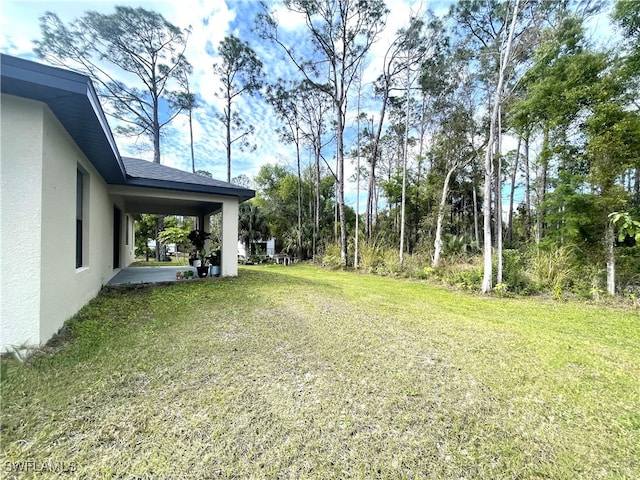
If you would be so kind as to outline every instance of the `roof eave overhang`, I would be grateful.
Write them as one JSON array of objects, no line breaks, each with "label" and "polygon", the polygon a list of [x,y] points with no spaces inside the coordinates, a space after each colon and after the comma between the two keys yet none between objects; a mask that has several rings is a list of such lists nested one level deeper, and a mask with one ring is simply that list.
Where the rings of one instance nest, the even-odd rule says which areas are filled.
[{"label": "roof eave overhang", "polygon": [[30,99],[45,103],[57,118],[87,158],[95,167],[108,184],[125,184],[127,179],[124,166],[96,92],[89,77],[78,73],[45,65],[3,54],[1,58],[1,67],[2,76],[1,89],[2,93]]},{"label": "roof eave overhang", "polygon": [[183,183],[179,182],[171,182],[163,180],[150,179],[137,177],[128,177],[126,185],[145,188],[155,188],[167,190],[214,195],[237,197],[240,203],[255,196],[255,191],[250,189],[225,187]]}]

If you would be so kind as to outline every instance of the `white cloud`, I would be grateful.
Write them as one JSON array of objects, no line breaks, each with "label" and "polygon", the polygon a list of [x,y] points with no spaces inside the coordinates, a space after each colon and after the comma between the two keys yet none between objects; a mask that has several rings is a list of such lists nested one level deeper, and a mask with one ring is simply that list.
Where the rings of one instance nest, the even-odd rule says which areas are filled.
[{"label": "white cloud", "polygon": [[288,31],[293,32],[301,28],[305,27],[305,16],[299,13],[289,11],[281,4],[273,6],[272,14],[277,21],[279,27]]}]

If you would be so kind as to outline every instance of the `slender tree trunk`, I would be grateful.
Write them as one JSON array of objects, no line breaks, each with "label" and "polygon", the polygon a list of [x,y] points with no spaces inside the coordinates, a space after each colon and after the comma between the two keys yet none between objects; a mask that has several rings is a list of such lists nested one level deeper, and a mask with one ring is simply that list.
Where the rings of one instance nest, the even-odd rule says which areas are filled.
[{"label": "slender tree trunk", "polygon": [[365,238],[369,241],[371,240],[373,227],[374,208],[375,194],[375,161],[372,159],[370,164],[368,185],[367,202],[366,208],[365,231]]},{"label": "slender tree trunk", "polygon": [[475,243],[477,247],[480,248],[481,244],[480,245],[479,226],[478,205],[476,188],[475,181],[474,181],[472,186],[473,202],[474,226]]},{"label": "slender tree trunk", "polygon": [[546,195],[549,158],[550,154],[549,149],[549,128],[546,124],[543,133],[543,142],[540,157],[540,169],[541,167],[537,210],[536,221],[536,243],[540,243],[544,235],[544,226],[545,212],[544,203]]},{"label": "slender tree trunk", "polygon": [[160,128],[157,101],[154,105],[153,114],[153,135],[154,157],[154,163],[161,164],[160,141]]},{"label": "slender tree trunk", "polygon": [[296,128],[296,148],[297,170],[297,217],[297,226],[298,258],[300,262],[302,259],[302,181],[301,177],[300,154],[300,147],[299,130]]},{"label": "slender tree trunk", "polygon": [[400,231],[399,262],[401,267],[403,266],[404,254],[405,222],[406,196],[407,163],[408,157],[408,140],[410,124],[410,90],[411,84],[409,78],[407,78],[406,118],[403,155],[403,168],[402,183],[401,206]]},{"label": "slender tree trunk", "polygon": [[412,223],[411,221],[412,229],[411,243],[409,245],[409,252],[413,252],[419,240],[418,227],[421,213],[419,208],[421,199],[420,190],[422,179],[422,168],[423,164],[422,155],[419,153],[417,167],[417,173],[415,183],[416,186],[415,191],[414,205]]},{"label": "slender tree trunk", "polygon": [[503,283],[503,227],[502,188],[502,174],[501,133],[501,108],[499,108],[497,132],[496,130],[495,154],[497,159],[496,172],[495,171],[496,186],[495,198],[496,224],[496,246],[497,268],[496,279],[497,283]]},{"label": "slender tree trunk", "polygon": [[441,254],[443,248],[442,233],[442,227],[444,216],[449,184],[452,175],[458,166],[456,163],[452,167],[447,173],[444,180],[443,185],[437,218],[436,232],[434,246],[434,255],[432,263],[433,268],[438,268]]},{"label": "slender tree trunk", "polygon": [[334,190],[335,201],[334,208],[334,242],[338,244],[339,238],[339,218],[338,195],[338,182],[335,183]]},{"label": "slender tree trunk", "polygon": [[359,245],[359,223],[360,211],[359,213],[360,205],[360,141],[361,143],[360,134],[360,116],[361,112],[360,107],[361,85],[362,81],[362,69],[360,73],[357,106],[357,126],[356,149],[356,157],[357,161],[356,170],[356,217],[355,234],[354,257],[354,268],[358,269]]},{"label": "slender tree trunk", "polygon": [[500,66],[498,80],[494,95],[494,101],[493,110],[490,123],[489,144],[487,147],[484,166],[484,197],[483,213],[484,225],[483,229],[484,233],[484,272],[482,284],[482,292],[485,293],[492,289],[493,274],[492,267],[491,214],[491,205],[492,163],[493,143],[499,116],[503,90],[505,66],[509,63],[512,42],[519,9],[519,0],[515,0],[507,42],[504,53],[501,56]]},{"label": "slender tree trunk", "polygon": [[[153,133],[154,155],[154,163],[161,164],[160,139],[160,132],[158,108],[157,98],[154,103],[153,114]],[[155,257],[156,261],[162,260],[161,251],[161,247],[159,235],[164,229],[164,215],[158,215],[156,223],[155,240]]]},{"label": "slender tree trunk", "polygon": [[358,269],[359,247],[359,240],[360,216],[359,212],[360,206],[360,157],[358,152],[357,161],[357,174],[356,185],[356,204],[355,235],[354,258],[354,268]]},{"label": "slender tree trunk", "polygon": [[522,139],[522,135],[519,135],[512,173],[511,174],[511,180],[509,201],[508,222],[508,233],[507,237],[510,243],[513,241],[513,215],[514,197],[518,167],[519,160],[520,150]]},{"label": "slender tree trunk", "polygon": [[227,176],[227,182],[231,182],[231,117],[231,100],[229,94],[227,94],[226,119],[226,142]]},{"label": "slender tree trunk", "polygon": [[194,147],[193,132],[192,114],[192,110],[190,106],[189,111],[189,120],[190,142],[190,147],[192,166],[192,172],[194,173],[196,172],[195,163]]},{"label": "slender tree trunk", "polygon": [[496,252],[497,262],[496,283],[503,283],[503,240],[502,199],[501,186],[502,182],[500,180],[501,157],[499,155],[496,176],[496,186],[497,188],[495,193],[496,211]]},{"label": "slender tree trunk", "polygon": [[483,193],[484,197],[483,202],[483,237],[484,251],[483,255],[484,263],[484,272],[482,286],[482,292],[485,293],[492,289],[492,247],[491,224],[491,173],[491,154],[488,150],[486,154],[485,165],[485,175]]},{"label": "slender tree trunk", "polygon": [[[372,155],[371,160],[369,180],[369,191],[367,201],[366,239],[370,242],[373,229],[373,220],[376,215],[377,217],[377,205],[375,191],[376,182],[375,181],[375,172],[379,151],[379,145],[382,134],[383,125],[389,96],[389,92],[386,87],[383,92],[381,111],[376,133],[373,142]],[[372,118],[372,131],[373,129],[373,116]]]},{"label": "slender tree trunk", "polygon": [[526,231],[527,239],[531,238],[530,237],[531,229],[531,200],[530,177],[530,150],[529,145],[530,134],[528,131],[524,140],[524,158],[525,180],[525,199],[526,221]]},{"label": "slender tree trunk", "polygon": [[615,289],[615,262],[614,243],[615,239],[614,230],[614,226],[612,222],[608,221],[605,234],[605,238],[607,257],[606,265],[607,275],[607,290],[610,295],[614,296],[616,292]]},{"label": "slender tree trunk", "polygon": [[315,262],[317,251],[317,243],[319,234],[320,222],[320,174],[321,176],[320,167],[320,147],[317,145],[315,153],[315,174],[316,178],[315,191],[315,215],[313,248],[314,254],[314,262]]},{"label": "slender tree trunk", "polygon": [[192,98],[190,92],[188,79],[186,85],[187,94],[189,98],[188,111],[189,128],[190,138],[190,148],[192,168],[192,173],[196,173],[195,162],[194,148],[193,131],[193,127],[192,114],[195,102],[195,97]]},{"label": "slender tree trunk", "polygon": [[253,215],[253,207],[250,207],[250,209],[248,213],[249,222],[248,229],[248,234],[246,248],[246,259],[250,261],[251,255],[251,243],[253,239],[252,228],[254,222]]},{"label": "slender tree trunk", "polygon": [[336,171],[337,183],[336,181],[337,200],[336,204],[340,230],[339,234],[341,249],[341,262],[346,267],[348,260],[348,249],[345,212],[344,197],[344,118],[341,105],[338,105],[338,111],[337,140]]}]

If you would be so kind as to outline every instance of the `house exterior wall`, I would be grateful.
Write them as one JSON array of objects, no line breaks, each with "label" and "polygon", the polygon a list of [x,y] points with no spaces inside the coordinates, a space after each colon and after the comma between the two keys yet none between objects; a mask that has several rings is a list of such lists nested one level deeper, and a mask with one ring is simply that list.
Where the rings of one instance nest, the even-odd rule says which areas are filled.
[{"label": "house exterior wall", "polygon": [[44,106],[40,103],[2,95],[0,113],[1,148],[0,153],[0,268],[0,347],[2,352],[13,346],[36,345],[40,343],[39,325],[40,319],[40,271],[42,234],[41,226],[42,210],[42,186],[43,170],[42,159],[43,137],[42,121]]},{"label": "house exterior wall", "polygon": [[[2,281],[0,302],[2,306],[1,351],[10,350],[14,346],[39,346],[55,334],[62,324],[98,293],[101,287],[116,273],[113,268],[113,219],[114,199],[109,196],[106,183],[80,150],[57,119],[44,104],[26,99],[2,95],[2,243],[0,247]],[[75,249],[76,241],[76,176],[79,168],[85,175],[85,229],[88,239],[84,242],[83,265],[76,269]],[[127,265],[131,256],[125,241],[127,215],[121,204],[121,266]],[[15,282],[5,282],[6,278],[16,278]]]},{"label": "house exterior wall", "polygon": [[[99,292],[102,285],[113,276],[113,212],[114,204],[107,192],[107,185],[99,174],[76,145],[52,113],[45,108],[43,122],[43,169],[45,182],[42,188],[42,249],[40,342],[46,342],[60,327],[65,320],[70,317]],[[79,167],[88,179],[85,184],[85,230],[88,235],[83,254],[83,267],[76,268],[75,260],[76,204],[76,173]]]}]

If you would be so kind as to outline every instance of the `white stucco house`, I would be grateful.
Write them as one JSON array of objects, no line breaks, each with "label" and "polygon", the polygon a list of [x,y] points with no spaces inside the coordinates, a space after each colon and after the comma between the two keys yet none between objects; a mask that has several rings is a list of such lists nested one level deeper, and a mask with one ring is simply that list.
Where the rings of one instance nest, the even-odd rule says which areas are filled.
[{"label": "white stucco house", "polygon": [[91,81],[87,76],[6,55],[0,55],[1,90],[0,107],[0,351],[42,345],[116,274],[134,259],[134,217],[141,213],[172,214],[199,217],[201,225],[208,225],[208,216],[221,213],[223,229],[221,275],[237,276],[238,203],[255,196],[252,190],[149,162],[121,156]]}]

